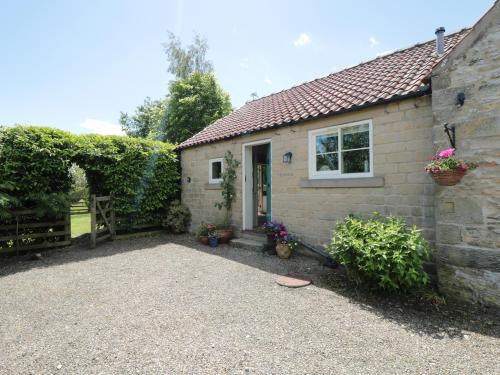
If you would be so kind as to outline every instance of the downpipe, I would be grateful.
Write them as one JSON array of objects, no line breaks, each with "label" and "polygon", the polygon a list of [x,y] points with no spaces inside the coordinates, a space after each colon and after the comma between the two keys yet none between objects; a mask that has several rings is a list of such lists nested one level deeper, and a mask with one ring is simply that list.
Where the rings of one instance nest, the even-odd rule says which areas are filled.
[{"label": "downpipe", "polygon": [[301,241],[302,246],[303,246],[310,251],[321,257],[324,261],[324,265],[331,268],[338,268],[339,264],[338,263],[335,259],[331,257],[332,256],[323,250],[312,246],[308,244]]}]

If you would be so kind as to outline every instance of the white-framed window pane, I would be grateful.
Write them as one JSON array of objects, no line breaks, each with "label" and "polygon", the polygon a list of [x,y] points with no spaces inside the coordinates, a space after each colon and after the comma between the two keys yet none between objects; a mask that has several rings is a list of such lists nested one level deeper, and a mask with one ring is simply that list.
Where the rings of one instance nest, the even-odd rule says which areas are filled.
[{"label": "white-framed window pane", "polygon": [[216,162],[212,162],[211,169],[212,167],[212,176],[211,174],[212,179],[216,180],[217,179],[221,179],[222,177],[222,162],[218,161],[214,161]]},{"label": "white-framed window pane", "polygon": [[369,149],[364,149],[360,150],[346,151],[342,152],[342,173],[366,173],[370,172],[370,154]]},{"label": "white-framed window pane", "polygon": [[372,125],[371,120],[368,120],[333,126],[326,128],[313,130],[308,133],[309,141],[309,179],[315,179],[353,177],[369,177],[373,176],[373,164]]},{"label": "white-framed window pane", "polygon": [[369,142],[369,124],[363,124],[358,126],[348,127],[342,129],[342,149],[344,150],[355,149],[366,148],[370,147]]},{"label": "white-framed window pane", "polygon": [[337,132],[332,134],[322,135],[316,136],[316,153],[319,154],[325,153],[336,152],[338,151],[338,136]]},{"label": "white-framed window pane", "polygon": [[331,171],[337,171],[338,169],[338,153],[329,153],[327,154],[320,154],[316,155],[316,171],[320,172]]}]

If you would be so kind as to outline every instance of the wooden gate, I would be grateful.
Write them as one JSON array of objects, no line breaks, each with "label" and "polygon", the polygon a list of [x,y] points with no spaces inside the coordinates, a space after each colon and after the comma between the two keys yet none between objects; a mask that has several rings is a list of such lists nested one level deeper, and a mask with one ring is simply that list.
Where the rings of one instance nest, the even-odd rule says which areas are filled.
[{"label": "wooden gate", "polygon": [[98,197],[94,195],[91,195],[91,247],[95,248],[96,244],[107,239],[115,239],[115,213],[114,213],[112,197],[106,196]]}]

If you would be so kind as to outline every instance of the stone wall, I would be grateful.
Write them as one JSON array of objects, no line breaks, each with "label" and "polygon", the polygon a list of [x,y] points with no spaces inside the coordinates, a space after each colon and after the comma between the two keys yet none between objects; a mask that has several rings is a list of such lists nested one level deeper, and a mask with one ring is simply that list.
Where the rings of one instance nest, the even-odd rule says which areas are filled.
[{"label": "stone wall", "polygon": [[[432,106],[434,117],[434,140],[435,150],[450,147],[443,130],[443,123],[456,126],[457,152],[458,157],[480,163],[480,167],[466,175],[460,184],[453,187],[437,187],[435,198],[436,206],[437,252],[439,285],[442,291],[459,298],[491,304],[500,305],[500,83],[500,8],[498,4],[476,25],[471,33],[435,71],[432,77]],[[459,92],[466,93],[464,106],[456,106],[456,97]]]},{"label": "stone wall", "polygon": [[[190,207],[193,217],[193,231],[201,221],[219,222],[223,215],[214,207],[214,203],[221,199],[221,192],[208,184],[208,159],[223,157],[226,150],[230,150],[238,160],[242,160],[242,144],[270,138],[272,142],[272,208],[273,218],[282,221],[292,232],[297,234],[307,243],[318,246],[329,242],[335,221],[351,213],[367,214],[378,211],[385,215],[392,213],[406,218],[410,224],[415,224],[422,229],[425,237],[433,243],[435,239],[434,202],[434,184],[424,172],[424,167],[433,152],[432,135],[433,122],[430,96],[424,96],[316,120],[274,130],[264,131],[230,140],[183,150],[181,158],[183,183],[182,190],[182,201]],[[358,121],[372,118],[374,149],[374,175],[384,182],[378,187],[305,187],[308,183],[308,130]],[[233,222],[238,227],[242,226],[241,171],[240,166],[236,183],[237,199],[233,211]],[[283,164],[282,155],[290,150],[293,154],[292,164]]]}]

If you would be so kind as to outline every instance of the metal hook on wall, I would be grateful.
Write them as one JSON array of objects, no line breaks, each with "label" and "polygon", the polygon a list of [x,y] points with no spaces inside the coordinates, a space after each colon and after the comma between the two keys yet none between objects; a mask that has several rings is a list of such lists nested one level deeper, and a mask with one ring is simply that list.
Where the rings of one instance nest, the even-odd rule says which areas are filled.
[{"label": "metal hook on wall", "polygon": [[448,137],[452,148],[456,149],[456,143],[455,126],[448,126],[448,123],[445,123],[444,126],[444,130]]}]

